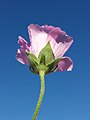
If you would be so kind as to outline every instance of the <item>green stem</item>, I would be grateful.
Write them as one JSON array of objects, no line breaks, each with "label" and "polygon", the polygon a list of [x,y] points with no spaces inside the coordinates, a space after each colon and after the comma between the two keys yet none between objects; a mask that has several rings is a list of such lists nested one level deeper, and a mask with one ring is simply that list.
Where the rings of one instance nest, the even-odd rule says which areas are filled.
[{"label": "green stem", "polygon": [[36,120],[36,118],[38,114],[42,101],[44,95],[45,89],[44,77],[45,73],[44,71],[40,71],[39,74],[40,75],[41,87],[39,98],[37,104],[33,115],[32,120]]}]

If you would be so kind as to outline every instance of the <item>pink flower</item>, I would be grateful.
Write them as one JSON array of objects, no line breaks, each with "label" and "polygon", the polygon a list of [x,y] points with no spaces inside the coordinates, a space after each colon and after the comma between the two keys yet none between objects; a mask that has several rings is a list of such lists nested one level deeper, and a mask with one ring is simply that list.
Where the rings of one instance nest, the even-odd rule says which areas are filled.
[{"label": "pink flower", "polygon": [[29,66],[29,62],[28,58],[26,54],[26,50],[31,53],[35,55],[37,59],[38,57],[38,56],[41,50],[46,46],[49,41],[50,43],[50,45],[54,55],[55,59],[60,58],[61,58],[61,60],[58,64],[57,69],[57,71],[63,71],[68,70],[66,71],[71,71],[73,67],[73,63],[71,59],[68,57],[63,57],[63,56],[69,48],[71,45],[73,41],[74,40],[65,33],[67,32],[62,31],[60,28],[46,25],[42,26],[39,26],[37,25],[32,24],[28,26],[28,30],[29,36],[31,43],[32,44],[28,44],[20,35],[18,38],[18,43],[20,46],[20,47],[17,52],[16,57],[18,61],[24,64],[28,64]]}]

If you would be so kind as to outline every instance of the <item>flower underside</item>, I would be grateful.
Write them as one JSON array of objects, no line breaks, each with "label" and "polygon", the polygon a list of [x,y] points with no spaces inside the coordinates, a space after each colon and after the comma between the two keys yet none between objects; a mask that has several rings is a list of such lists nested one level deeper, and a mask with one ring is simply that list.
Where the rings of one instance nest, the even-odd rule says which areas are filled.
[{"label": "flower underside", "polygon": [[68,50],[71,45],[73,41],[74,40],[65,33],[67,32],[62,31],[60,28],[46,25],[42,26],[38,26],[38,25],[31,24],[30,26],[29,24],[28,31],[31,44],[28,44],[26,40],[24,40],[20,35],[19,38],[18,43],[20,46],[20,47],[17,52],[16,57],[18,61],[24,64],[30,65],[29,66],[30,70],[34,73],[38,74],[40,70],[40,69],[45,70],[45,74],[47,74],[51,72],[58,71],[71,71],[73,67],[73,63],[71,59],[68,57],[63,57],[63,56],[67,50]]},{"label": "flower underside", "polygon": [[55,59],[54,55],[49,42],[48,42],[46,46],[40,51],[38,58],[35,58],[37,57],[33,54],[27,51],[26,50],[26,54],[27,54],[30,65],[29,67],[32,72],[36,74],[39,74],[39,70],[40,72],[41,70],[46,72],[44,73],[47,74],[53,72],[57,69],[58,63],[60,62],[61,58],[59,58]]}]

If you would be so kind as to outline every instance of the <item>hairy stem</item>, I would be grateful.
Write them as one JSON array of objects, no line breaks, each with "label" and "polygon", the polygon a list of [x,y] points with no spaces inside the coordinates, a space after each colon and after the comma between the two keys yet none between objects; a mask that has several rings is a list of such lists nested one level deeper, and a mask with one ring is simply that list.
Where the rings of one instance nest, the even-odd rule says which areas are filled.
[{"label": "hairy stem", "polygon": [[32,120],[36,120],[36,118],[38,114],[42,101],[44,95],[45,89],[45,83],[44,78],[45,72],[44,71],[40,71],[39,73],[40,77],[41,87],[39,98],[37,104],[33,115]]}]

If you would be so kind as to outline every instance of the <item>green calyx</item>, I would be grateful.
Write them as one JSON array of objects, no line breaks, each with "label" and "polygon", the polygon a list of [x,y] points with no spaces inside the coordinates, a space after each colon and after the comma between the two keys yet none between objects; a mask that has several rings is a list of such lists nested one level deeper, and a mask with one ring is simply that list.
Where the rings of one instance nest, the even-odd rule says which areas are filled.
[{"label": "green calyx", "polygon": [[40,71],[44,71],[46,75],[47,74],[48,74],[55,71],[57,68],[59,61],[60,63],[61,58],[59,58],[55,59],[54,55],[49,42],[48,42],[46,46],[41,50],[38,56],[38,58],[35,58],[37,57],[33,54],[27,51],[26,52],[27,55],[29,60],[30,65],[29,68],[33,73],[38,74],[39,74]]}]

